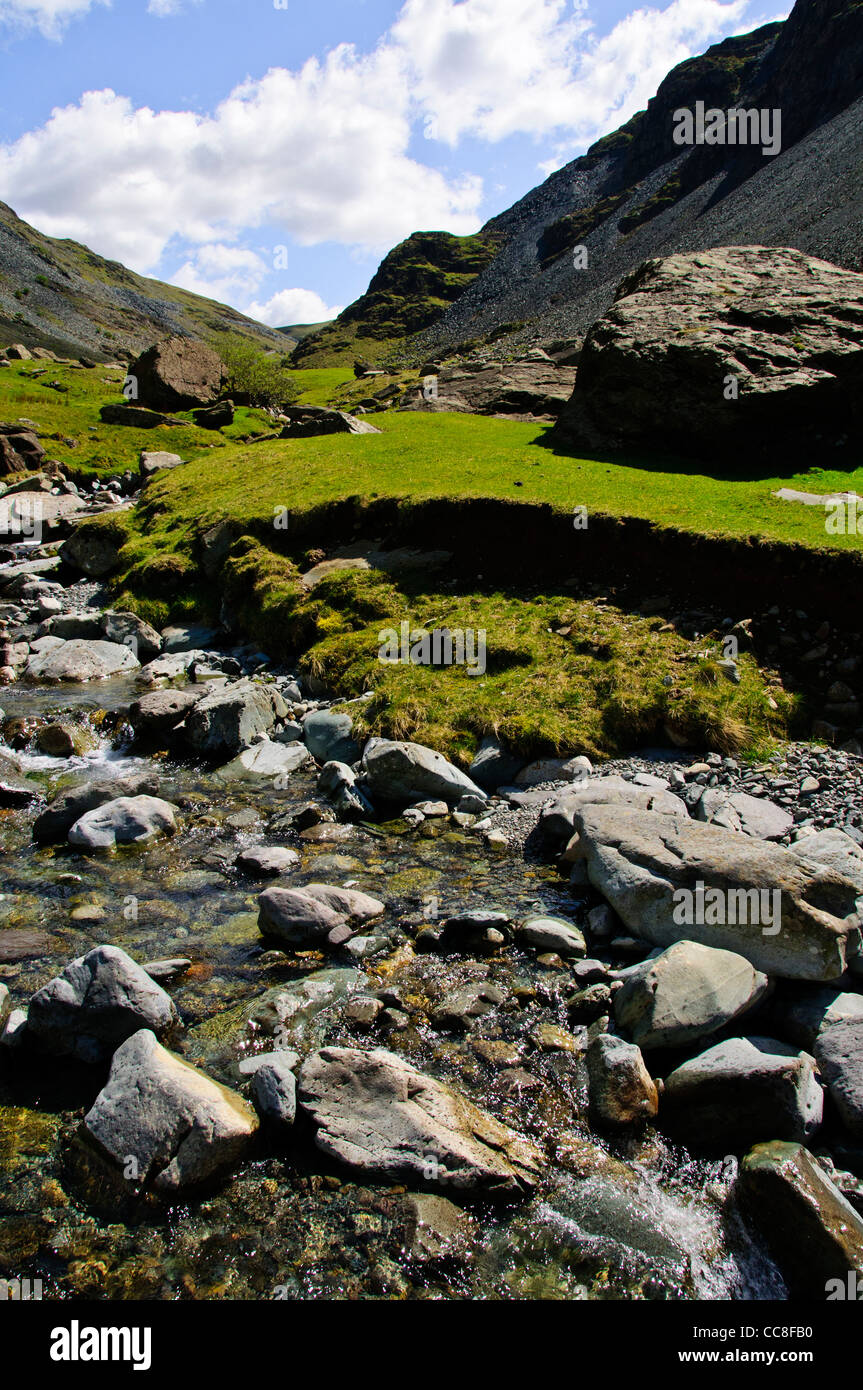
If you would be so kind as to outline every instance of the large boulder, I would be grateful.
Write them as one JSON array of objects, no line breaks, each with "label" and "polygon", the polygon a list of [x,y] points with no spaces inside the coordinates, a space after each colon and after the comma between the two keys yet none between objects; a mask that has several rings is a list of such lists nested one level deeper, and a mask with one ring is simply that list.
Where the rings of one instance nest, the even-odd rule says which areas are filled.
[{"label": "large boulder", "polygon": [[732,245],[648,260],[619,284],[613,307],[592,326],[584,344],[573,394],[560,419],[559,435],[576,447],[677,448],[702,459],[706,454],[738,466],[740,458],[824,455],[841,442],[858,451],[863,438],[859,398],[863,353],[863,276],[792,249]]},{"label": "large boulder", "polygon": [[358,1170],[394,1182],[422,1183],[450,1190],[454,1187],[470,1190],[491,1198],[511,1198],[531,1192],[543,1161],[539,1150],[528,1140],[483,1112],[445,1085],[425,1075],[390,1051],[329,1047],[317,1052],[304,1063],[299,1076],[299,1102],[316,1126],[315,1143],[324,1154]]},{"label": "large boulder", "polygon": [[[711,825],[612,805],[587,805],[575,815],[576,834],[567,851],[568,857],[586,862],[589,881],[602,894],[633,933],[663,947],[685,939],[739,953],[765,974],[827,982],[838,978],[859,948],[855,886],[829,868],[808,864],[783,847]],[[708,894],[717,894],[720,907],[707,910]],[[699,891],[704,893],[704,911],[700,906]]]},{"label": "large boulder", "polygon": [[220,394],[223,374],[223,365],[217,353],[203,344],[189,338],[171,337],[148,348],[129,366],[129,375],[137,384],[137,401],[145,407],[158,411],[182,411],[212,404]]},{"label": "large boulder", "polygon": [[186,736],[193,749],[211,758],[234,757],[254,743],[258,735],[269,734],[278,719],[287,715],[287,707],[276,689],[247,681],[239,681],[206,695],[185,718]]},{"label": "large boulder", "polygon": [[75,639],[31,657],[24,672],[28,679],[52,683],[69,682],[80,683],[108,678],[123,673],[139,669],[140,662],[128,646],[106,641],[91,641]]},{"label": "large boulder", "polygon": [[101,627],[106,639],[111,642],[129,646],[142,663],[150,661],[160,653],[162,648],[162,639],[160,634],[147,622],[135,614],[108,610],[101,616]]},{"label": "large boulder", "polygon": [[759,1144],[744,1158],[734,1192],[744,1214],[765,1239],[795,1297],[808,1300],[845,1299],[848,1295],[847,1276],[853,1272],[855,1288],[863,1276],[863,1219],[836,1187],[815,1159],[802,1145],[777,1141]]},{"label": "large boulder", "polygon": [[365,745],[361,770],[373,796],[385,802],[402,803],[426,799],[440,799],[455,804],[467,793],[476,794],[483,802],[487,795],[464,773],[450,763],[439,753],[417,743],[372,739]]},{"label": "large boulder", "polygon": [[165,1036],[177,1026],[177,1015],[171,999],[155,981],[120,948],[102,944],[69,964],[64,971],[32,996],[27,1014],[27,1035],[41,1051],[94,1063],[111,1056],[119,1045],[143,1027],[160,1037]]},{"label": "large boulder", "polygon": [[145,740],[163,740],[168,738],[184,720],[186,716],[204,696],[200,689],[168,689],[152,690],[131,705],[129,712],[129,721],[137,736]]},{"label": "large boulder", "polygon": [[271,783],[284,790],[282,783],[296,771],[312,763],[312,757],[307,747],[299,742],[288,744],[266,741],[245,749],[234,759],[218,770],[219,779],[231,782]]},{"label": "large boulder", "polygon": [[303,736],[310,752],[317,761],[323,764],[333,761],[351,764],[359,759],[360,749],[353,737],[353,725],[351,717],[346,711],[333,709],[313,711],[303,719]]},{"label": "large boulder", "polygon": [[815,1060],[808,1054],[776,1040],[759,1037],[740,1037],[721,1042],[675,1069],[666,1079],[661,1108],[661,1122],[677,1137],[693,1147],[712,1150],[734,1148],[743,1149],[771,1138],[807,1142],[821,1125],[824,1095],[815,1077]]},{"label": "large boulder", "polygon": [[108,1081],[83,1121],[84,1132],[126,1177],[131,1159],[134,1163],[133,1182],[167,1197],[216,1175],[243,1157],[259,1125],[253,1108],[238,1094],[215,1081],[161,1046],[151,1030],[142,1029],[126,1040],[114,1055]]},{"label": "large boulder", "polygon": [[159,788],[158,780],[148,775],[132,779],[91,781],[63,790],[37,818],[33,826],[33,838],[40,843],[60,843],[66,840],[71,827],[88,812],[120,797],[155,796]]},{"label": "large boulder", "polygon": [[159,798],[144,795],[131,798],[123,797],[113,800],[85,813],[68,831],[68,840],[71,845],[87,849],[111,849],[123,844],[146,844],[163,834],[173,834],[176,828],[175,806]]},{"label": "large boulder", "polygon": [[629,971],[623,984],[614,997],[615,1020],[643,1050],[687,1046],[714,1033],[755,1006],[764,997],[769,981],[742,956],[689,941],[679,941],[656,957],[643,962]]},{"label": "large boulder", "polygon": [[82,572],[89,578],[104,578],[116,570],[120,562],[119,553],[125,538],[108,527],[97,524],[85,524],[78,527],[65,542],[60,552],[63,560],[73,568]]},{"label": "large boulder", "polygon": [[657,1089],[646,1067],[639,1046],[612,1035],[599,1033],[592,1041],[587,1052],[590,1109],[596,1122],[601,1126],[613,1128],[642,1123],[656,1116],[659,1103]]}]

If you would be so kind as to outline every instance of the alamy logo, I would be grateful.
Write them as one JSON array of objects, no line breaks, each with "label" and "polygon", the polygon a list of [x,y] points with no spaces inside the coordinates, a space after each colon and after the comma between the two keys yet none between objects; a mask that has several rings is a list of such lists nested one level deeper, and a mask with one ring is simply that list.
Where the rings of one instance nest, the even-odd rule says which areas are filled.
[{"label": "alamy logo", "polygon": [[855,1270],[849,1270],[844,1278],[837,1277],[827,1280],[825,1287],[826,1301],[863,1301],[863,1280]]},{"label": "alamy logo", "polygon": [[697,101],[694,108],[679,108],[673,112],[674,125],[673,138],[676,145],[760,145],[764,156],[775,156],[781,152],[781,109],[752,109],[732,108],[726,111],[718,108],[705,109],[704,101]]},{"label": "alamy logo", "polygon": [[825,529],[828,534],[859,534],[863,535],[863,500],[855,494],[849,494],[844,497],[836,497],[826,503]]},{"label": "alamy logo", "polygon": [[41,543],[43,530],[43,508],[41,495],[33,493],[23,492],[4,500],[0,507],[0,534],[12,536]]},{"label": "alamy logo", "polygon": [[145,1371],[150,1369],[152,1360],[152,1331],[148,1328],[108,1327],[81,1327],[77,1320],[72,1320],[69,1327],[55,1327],[51,1333],[50,1358],[56,1362],[131,1362],[135,1371]]},{"label": "alamy logo", "polygon": [[753,925],[761,927],[763,936],[777,935],[781,928],[781,889],[730,889],[708,888],[700,879],[693,889],[676,889],[673,894],[673,921],[680,926],[706,925],[711,926],[738,925]]},{"label": "alamy logo", "polygon": [[41,1279],[32,1280],[26,1279],[5,1279],[0,1279],[0,1302],[7,1301],[41,1301],[43,1297],[43,1284]]},{"label": "alamy logo", "polygon": [[378,658],[381,663],[438,666],[465,665],[470,676],[485,674],[486,669],[486,630],[436,628],[430,632],[424,629],[412,630],[409,622],[403,620],[398,631],[392,628],[382,630],[378,636],[379,646]]}]

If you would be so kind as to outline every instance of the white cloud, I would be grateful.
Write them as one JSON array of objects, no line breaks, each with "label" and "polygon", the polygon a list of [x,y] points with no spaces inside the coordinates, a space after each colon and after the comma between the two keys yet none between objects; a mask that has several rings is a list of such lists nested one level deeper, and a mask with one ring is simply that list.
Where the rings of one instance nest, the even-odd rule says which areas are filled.
[{"label": "white cloud", "polygon": [[204,245],[171,276],[171,283],[196,293],[225,302],[230,302],[240,296],[250,296],[256,292],[270,269],[262,258],[253,251],[218,243]]},{"label": "white cloud", "polygon": [[273,68],[261,80],[242,83],[210,116],[139,108],[111,90],[85,93],[77,104],[54,110],[46,124],[0,150],[0,196],[48,234],[74,237],[143,271],[155,268],[173,236],[193,244],[234,240],[238,231],[268,223],[304,245],[329,240],[379,253],[417,228],[429,227],[467,233],[478,227],[481,181],[474,177],[450,178],[406,154],[411,134],[409,83],[401,54],[385,44],[368,57],[343,44],[321,62],[311,58],[298,73]]},{"label": "white cloud", "polygon": [[169,17],[181,13],[187,3],[200,4],[203,0],[149,0],[148,7],[148,12],[159,17]]},{"label": "white cloud", "polygon": [[748,9],[749,0],[675,0],[664,9],[635,9],[605,36],[597,39],[586,3],[563,0],[407,0],[391,32],[413,72],[414,95],[424,108],[427,134],[453,146],[466,135],[495,142],[517,133],[545,136],[567,133],[572,142],[589,143],[646,103],[670,68],[734,29]]},{"label": "white cloud", "polygon": [[0,0],[0,34],[11,31],[21,33],[37,30],[46,38],[59,39],[68,23],[87,14],[94,4],[110,5],[111,0]]},{"label": "white cloud", "polygon": [[281,327],[296,324],[317,323],[333,319],[339,314],[344,306],[328,306],[316,292],[300,288],[291,288],[279,292],[265,303],[252,302],[242,310],[254,319],[274,327]]}]

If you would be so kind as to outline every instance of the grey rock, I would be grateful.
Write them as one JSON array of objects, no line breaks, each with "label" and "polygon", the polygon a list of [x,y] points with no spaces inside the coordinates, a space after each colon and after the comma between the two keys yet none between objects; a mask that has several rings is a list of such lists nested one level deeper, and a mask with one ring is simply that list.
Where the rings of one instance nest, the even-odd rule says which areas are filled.
[{"label": "grey rock", "polygon": [[254,877],[275,877],[288,872],[297,867],[301,859],[297,852],[285,847],[253,846],[240,853],[235,862],[238,869],[245,874]]},{"label": "grey rock", "polygon": [[205,696],[186,717],[186,734],[191,747],[210,757],[234,757],[251,746],[259,734],[269,734],[278,718],[284,717],[288,710],[275,689],[248,681],[240,681]]},{"label": "grey rock", "polygon": [[158,781],[146,773],[139,778],[116,780],[89,781],[62,791],[35,821],[33,827],[33,838],[41,843],[60,843],[66,840],[70,829],[83,816],[94,809],[120,797],[155,796],[159,789]]},{"label": "grey rock", "polygon": [[863,1018],[855,1016],[839,1020],[822,1029],[816,1042],[815,1054],[820,1070],[845,1127],[857,1138],[863,1137]]},{"label": "grey rock", "polygon": [[255,1107],[262,1120],[266,1120],[275,1128],[282,1130],[292,1127],[296,1116],[297,1099],[296,1092],[296,1079],[291,1065],[292,1054],[276,1052],[254,1070],[250,1091]]},{"label": "grey rock", "polygon": [[432,1026],[437,1029],[463,1032],[469,1030],[477,1020],[497,1006],[504,1002],[505,996],[497,987],[486,982],[479,982],[459,988],[445,995],[431,1015]]},{"label": "grey rock", "polygon": [[103,679],[139,668],[140,664],[132,651],[126,646],[105,641],[70,640],[45,653],[41,653],[31,657],[26,666],[25,675],[28,679],[49,682],[84,682]]},{"label": "grey rock", "polygon": [[592,1039],[587,1051],[590,1109],[599,1125],[613,1128],[641,1123],[655,1117],[658,1109],[657,1089],[645,1065],[639,1048],[634,1044],[609,1034],[600,1034]]},{"label": "grey rock", "polygon": [[450,804],[456,803],[467,793],[474,793],[484,801],[484,794],[467,775],[448,762],[441,754],[415,743],[373,739],[366,744],[363,756],[363,773],[373,796],[393,803],[412,802],[425,798],[446,800]]},{"label": "grey rock", "polygon": [[[623,807],[592,805],[576,813],[577,836],[567,852],[586,862],[591,883],[608,901],[629,930],[663,948],[682,938],[739,953],[765,974],[827,982],[842,975],[847,959],[859,950],[859,932],[855,919],[856,893],[853,885],[829,868],[807,864],[789,850],[727,829]],[[781,913],[778,932],[749,921],[715,925],[686,921],[686,900],[674,899],[675,892],[686,889],[692,907],[698,883],[724,893],[753,891],[778,892]],[[736,909],[734,915],[755,916]]]},{"label": "grey rock", "polygon": [[132,704],[129,711],[129,721],[137,735],[145,739],[164,739],[174,732],[202,697],[201,690],[165,689],[150,691]]},{"label": "grey rock", "polygon": [[364,922],[381,915],[385,904],[367,895],[353,890],[318,884],[311,884],[299,889],[268,888],[259,897],[259,927],[263,935],[272,936],[295,947],[322,940],[333,930],[349,921]]},{"label": "grey rock", "polygon": [[322,407],[308,406],[293,406],[285,408],[284,413],[288,420],[281,432],[280,438],[303,438],[340,433],[356,434],[381,433],[379,429],[347,413]]},{"label": "grey rock", "polygon": [[392,1052],[327,1047],[310,1057],[300,1071],[300,1104],[316,1126],[315,1143],[323,1153],[355,1169],[393,1181],[421,1181],[438,1187],[450,1185],[481,1193],[486,1197],[509,1199],[529,1193],[535,1185],[543,1163],[539,1150],[527,1139],[487,1115],[445,1085],[423,1074]]},{"label": "grey rock", "polygon": [[306,744],[315,759],[324,764],[332,761],[349,764],[359,760],[361,750],[352,735],[353,722],[349,714],[336,710],[317,710],[306,715],[303,721],[303,732]]},{"label": "grey rock", "polygon": [[146,796],[117,798],[85,813],[68,831],[68,842],[75,846],[92,849],[111,849],[123,844],[146,844],[163,834],[172,835],[176,829],[175,806],[159,798]]},{"label": "grey rock", "polygon": [[118,1045],[145,1027],[161,1038],[177,1027],[177,1015],[171,1000],[155,981],[120,948],[102,944],[69,964],[64,971],[32,996],[28,1009],[27,1033],[39,1050],[56,1055],[66,1055],[91,1063],[110,1057]]},{"label": "grey rock", "polygon": [[687,1046],[714,1033],[755,1006],[763,998],[768,986],[767,977],[757,972],[744,957],[728,951],[715,949],[690,941],[679,941],[654,958],[645,961],[627,971],[623,986],[614,994],[614,1013],[617,1024],[643,1049]]},{"label": "grey rock", "polygon": [[498,787],[513,782],[524,764],[524,760],[509,753],[496,738],[490,736],[483,739],[469,770],[469,774],[474,783],[485,791],[492,792]]},{"label": "grey rock", "polygon": [[217,629],[198,626],[172,626],[164,629],[161,634],[163,649],[166,654],[189,653],[196,656],[201,656],[204,650],[218,641],[219,633]]},{"label": "grey rock", "polygon": [[248,1032],[256,1039],[263,1035],[276,1038],[280,1049],[306,1052],[323,1041],[329,1029],[341,1018],[346,1001],[358,990],[362,976],[356,968],[339,968],[315,972],[289,984],[271,989],[254,1004],[248,1019]]},{"label": "grey rock", "polygon": [[139,471],[144,482],[148,481],[152,476],[159,472],[174,469],[183,465],[184,461],[181,456],[171,452],[163,451],[142,451],[139,457]]},{"label": "grey rock", "polygon": [[583,956],[586,950],[586,945],[584,937],[580,930],[571,923],[556,918],[536,916],[527,919],[518,932],[519,941],[545,952],[556,952],[562,956]]},{"label": "grey rock", "polygon": [[284,790],[284,784],[291,775],[304,767],[311,765],[311,754],[304,744],[282,744],[271,741],[265,741],[243,750],[238,756],[218,770],[219,779],[231,782],[273,783],[279,789]]},{"label": "grey rock", "polygon": [[786,811],[769,801],[751,796],[743,792],[728,793],[719,788],[706,788],[696,805],[695,814],[697,820],[766,840],[780,840],[787,834],[793,824],[793,817]]},{"label": "grey rock", "polygon": [[39,797],[41,790],[39,784],[32,781],[23,774],[20,764],[7,753],[0,753],[0,806],[8,807],[28,804]]},{"label": "grey rock", "polygon": [[850,835],[835,827],[812,834],[793,846],[795,852],[808,862],[822,864],[833,869],[854,884],[859,894],[863,899],[863,850]]},{"label": "grey rock", "polygon": [[744,1148],[774,1138],[804,1142],[812,1138],[822,1122],[823,1093],[816,1079],[813,1057],[777,1040],[759,1037],[743,1037],[721,1042],[672,1071],[666,1079],[662,1102],[661,1122],[678,1137],[695,1148]]},{"label": "grey rock", "polygon": [[129,646],[142,664],[153,659],[162,651],[162,639],[159,633],[149,624],[135,614],[110,610],[103,614],[101,624],[106,639],[111,642]]},{"label": "grey rock", "polygon": [[221,1085],[161,1046],[152,1032],[145,1029],[135,1033],[115,1053],[107,1083],[83,1121],[85,1133],[124,1174],[131,1158],[136,1161],[139,1184],[161,1195],[170,1196],[226,1170],[244,1156],[259,1125],[254,1111],[240,1095]]},{"label": "grey rock", "polygon": [[793,1297],[817,1301],[849,1297],[847,1275],[853,1274],[856,1286],[863,1275],[863,1219],[840,1192],[813,1156],[799,1144],[775,1141],[756,1145],[743,1161],[734,1192],[739,1205],[749,1222],[761,1233],[789,1285]]},{"label": "grey rock", "polygon": [[644,788],[615,775],[605,777],[592,778],[563,793],[544,809],[540,818],[540,825],[544,833],[557,840],[568,839],[574,833],[576,813],[584,807],[590,805],[616,805],[667,814],[685,821],[689,816],[685,803],[671,792],[653,788]]},{"label": "grey rock", "polygon": [[781,1036],[810,1052],[814,1051],[820,1034],[837,1023],[863,1017],[863,994],[840,992],[826,985],[822,988],[802,987],[791,996],[786,992],[781,999],[772,1001],[770,1010],[771,1026]]}]

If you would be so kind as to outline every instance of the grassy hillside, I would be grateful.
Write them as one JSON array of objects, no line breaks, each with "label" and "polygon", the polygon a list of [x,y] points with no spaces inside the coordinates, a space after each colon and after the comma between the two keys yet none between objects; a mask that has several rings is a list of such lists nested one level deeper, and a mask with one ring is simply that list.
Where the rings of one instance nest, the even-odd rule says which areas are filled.
[{"label": "grassy hillside", "polygon": [[75,241],[47,237],[23,221],[7,206],[0,202],[0,346],[19,341],[26,346],[44,346],[64,356],[88,355],[105,362],[144,348],[160,337],[175,333],[211,341],[223,333],[237,333],[261,345],[285,351],[285,339],[279,332],[249,319],[232,308],[162,282],[137,275],[118,262],[107,260]]},{"label": "grassy hillside", "polygon": [[359,358],[377,364],[387,360],[402,341],[436,321],[495,256],[501,239],[492,232],[462,237],[443,232],[417,232],[398,245],[385,257],[364,295],[345,309],[333,323],[303,338],[293,355],[298,366],[332,367]]}]

